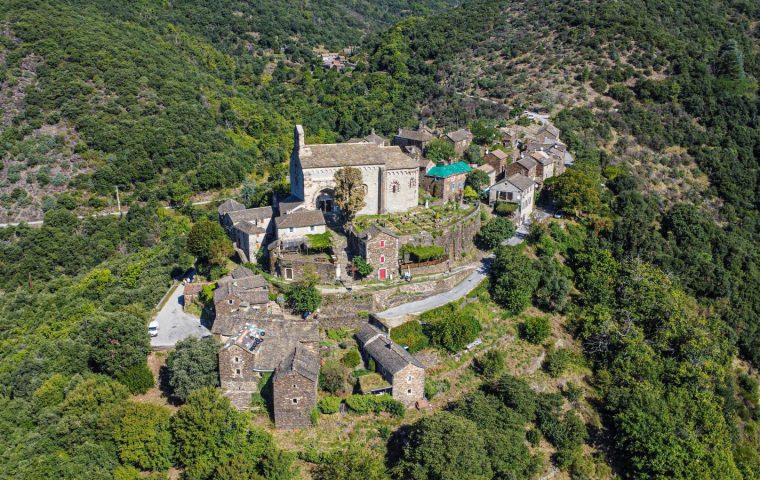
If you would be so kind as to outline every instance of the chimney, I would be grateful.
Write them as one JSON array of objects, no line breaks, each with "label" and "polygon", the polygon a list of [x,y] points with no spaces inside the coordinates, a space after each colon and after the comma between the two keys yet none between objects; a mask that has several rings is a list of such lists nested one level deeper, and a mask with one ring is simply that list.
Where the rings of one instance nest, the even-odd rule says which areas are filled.
[{"label": "chimney", "polygon": [[294,132],[294,147],[299,154],[299,155],[304,156],[310,155],[311,153],[310,149],[306,146],[305,141],[305,137],[304,130],[302,125],[296,125]]}]

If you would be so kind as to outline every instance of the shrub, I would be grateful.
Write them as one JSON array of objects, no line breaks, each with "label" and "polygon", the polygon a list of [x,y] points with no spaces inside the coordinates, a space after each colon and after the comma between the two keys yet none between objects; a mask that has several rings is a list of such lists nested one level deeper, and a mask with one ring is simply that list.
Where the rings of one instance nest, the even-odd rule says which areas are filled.
[{"label": "shrub", "polygon": [[336,396],[329,396],[322,399],[318,401],[318,408],[321,413],[326,414],[338,413],[342,399]]},{"label": "shrub", "polygon": [[373,269],[372,265],[368,263],[365,259],[359,256],[355,256],[352,260],[352,262],[357,272],[362,278],[366,278],[368,276],[372,273]]},{"label": "shrub", "polygon": [[443,247],[432,245],[422,246],[424,245],[411,245],[407,244],[402,247],[401,252],[404,257],[408,256],[409,259],[413,262],[418,263],[441,258],[445,255],[445,251]]},{"label": "shrub", "polygon": [[551,376],[555,378],[560,376],[565,370],[571,359],[571,353],[569,349],[559,348],[561,349],[551,350],[547,355],[542,368]]},{"label": "shrub", "polygon": [[351,395],[346,399],[346,403],[349,408],[356,413],[361,414],[369,413],[371,411],[378,414],[384,411],[396,417],[402,418],[405,414],[405,410],[402,403],[388,395],[373,396],[371,395]]},{"label": "shrub", "polygon": [[523,323],[521,329],[522,336],[527,341],[536,345],[541,344],[546,340],[551,333],[551,326],[548,317],[527,317]]},{"label": "shrub", "polygon": [[119,375],[117,379],[129,389],[130,393],[135,394],[143,394],[153,387],[155,384],[153,374],[146,364],[141,364],[129,368]]},{"label": "shrub", "polygon": [[518,204],[514,203],[506,202],[500,201],[502,202],[497,202],[493,212],[502,217],[508,217],[512,215],[518,208]]},{"label": "shrub", "polygon": [[360,364],[361,360],[359,353],[356,349],[352,349],[344,355],[342,359],[342,363],[346,366],[353,369]]},{"label": "shrub", "polygon": [[515,228],[513,224],[509,219],[497,217],[493,219],[482,227],[478,233],[476,239],[481,246],[487,249],[493,249],[499,246],[503,241],[508,239],[513,236],[515,232]]},{"label": "shrub", "polygon": [[288,302],[292,309],[300,313],[310,313],[316,311],[319,307],[322,301],[322,297],[319,291],[313,285],[299,284],[294,284],[288,292]]},{"label": "shrub", "polygon": [[531,421],[535,418],[538,407],[538,398],[526,381],[509,375],[504,375],[486,389],[502,400],[507,407],[511,408],[523,416],[527,421]]},{"label": "shrub", "polygon": [[583,391],[581,387],[577,385],[572,382],[567,382],[566,386],[562,391],[562,395],[570,401],[572,402],[576,402],[581,399],[583,395]]},{"label": "shrub", "polygon": [[474,340],[481,331],[481,325],[473,314],[457,312],[451,316],[438,319],[429,325],[429,333],[432,344],[440,348],[446,349],[451,352],[457,352],[463,349],[466,345]]},{"label": "shrub", "polygon": [[424,392],[426,399],[432,399],[437,395],[441,393],[447,392],[450,388],[450,383],[447,379],[439,380],[426,379],[424,387]]},{"label": "shrub", "polygon": [[319,385],[321,389],[329,393],[335,393],[342,389],[343,389],[345,381],[345,372],[344,367],[339,364],[338,362],[333,360],[334,361],[329,361],[321,368],[319,376]]},{"label": "shrub", "polygon": [[535,447],[536,445],[537,447],[540,442],[541,435],[540,433],[537,429],[533,428],[526,432],[526,438],[531,445]]},{"label": "shrub", "polygon": [[412,320],[392,329],[390,335],[392,340],[398,344],[404,346],[406,346],[411,353],[415,353],[428,347],[430,339],[424,334],[422,326],[418,321]]},{"label": "shrub", "polygon": [[181,401],[186,401],[192,391],[205,387],[215,387],[219,385],[218,362],[219,344],[212,338],[199,339],[191,337],[177,343],[175,350],[170,353],[167,359],[166,365],[168,377],[168,384],[171,389],[172,396]]},{"label": "shrub", "polygon": [[317,408],[313,408],[310,412],[310,422],[312,426],[317,426],[319,421],[320,412]]},{"label": "shrub", "polygon": [[504,370],[505,364],[505,357],[503,352],[499,350],[490,350],[482,356],[475,359],[473,365],[474,370],[480,375],[487,378],[493,378],[500,374]]}]

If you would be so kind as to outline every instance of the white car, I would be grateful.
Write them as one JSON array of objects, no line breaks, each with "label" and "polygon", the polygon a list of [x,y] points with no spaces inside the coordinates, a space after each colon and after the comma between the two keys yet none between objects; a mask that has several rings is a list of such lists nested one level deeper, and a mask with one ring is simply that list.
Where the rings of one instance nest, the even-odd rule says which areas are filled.
[{"label": "white car", "polygon": [[155,337],[158,335],[159,323],[155,320],[151,321],[148,327],[148,332],[151,337]]}]

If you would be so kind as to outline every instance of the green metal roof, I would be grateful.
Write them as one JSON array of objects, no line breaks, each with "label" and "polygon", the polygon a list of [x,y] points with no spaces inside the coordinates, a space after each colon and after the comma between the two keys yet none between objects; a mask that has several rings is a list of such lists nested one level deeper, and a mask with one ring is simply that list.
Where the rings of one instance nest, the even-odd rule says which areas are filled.
[{"label": "green metal roof", "polygon": [[450,165],[432,167],[425,175],[434,177],[445,178],[457,174],[467,173],[473,170],[469,165],[461,161]]}]

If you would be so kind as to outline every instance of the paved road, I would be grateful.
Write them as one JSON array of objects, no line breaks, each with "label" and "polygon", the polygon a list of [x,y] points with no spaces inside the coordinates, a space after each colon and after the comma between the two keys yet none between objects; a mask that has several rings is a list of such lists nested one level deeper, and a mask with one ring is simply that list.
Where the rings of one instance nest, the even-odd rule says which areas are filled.
[{"label": "paved road", "polygon": [[488,275],[493,257],[489,256],[484,258],[481,266],[463,281],[448,292],[444,292],[424,299],[400,305],[375,314],[375,316],[383,320],[387,325],[392,326],[397,323],[402,323],[407,315],[417,315],[459,299],[466,295],[480,284]]},{"label": "paved road", "polygon": [[172,292],[168,299],[155,318],[159,323],[159,331],[158,336],[151,338],[151,346],[157,348],[167,348],[172,347],[179,341],[191,336],[200,338],[205,336],[210,335],[210,331],[200,323],[200,319],[184,312],[182,308],[182,296],[184,289],[184,285],[179,284],[176,289]]}]

